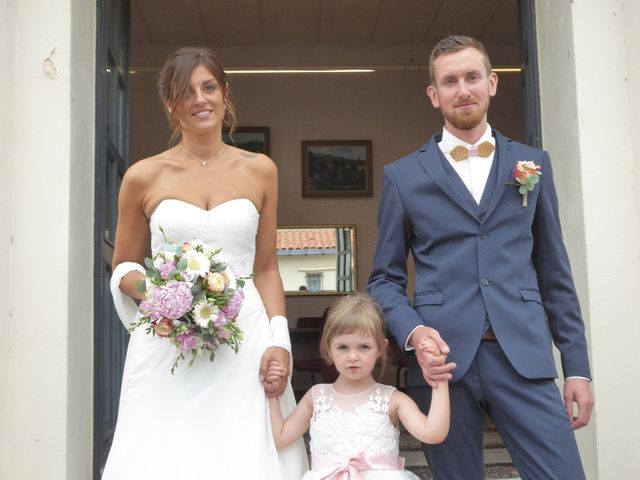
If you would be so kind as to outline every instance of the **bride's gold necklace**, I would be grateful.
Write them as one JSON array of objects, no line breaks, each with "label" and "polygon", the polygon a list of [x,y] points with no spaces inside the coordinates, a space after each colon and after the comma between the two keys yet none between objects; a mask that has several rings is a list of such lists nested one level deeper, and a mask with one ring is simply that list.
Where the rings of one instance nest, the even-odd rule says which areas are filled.
[{"label": "bride's gold necklace", "polygon": [[194,159],[198,161],[199,161],[202,166],[207,166],[209,162],[210,161],[214,161],[221,155],[224,150],[226,146],[227,145],[223,143],[223,144],[219,152],[210,160],[202,159],[198,157],[190,152],[184,147],[182,143],[179,144],[179,145],[185,153]]}]

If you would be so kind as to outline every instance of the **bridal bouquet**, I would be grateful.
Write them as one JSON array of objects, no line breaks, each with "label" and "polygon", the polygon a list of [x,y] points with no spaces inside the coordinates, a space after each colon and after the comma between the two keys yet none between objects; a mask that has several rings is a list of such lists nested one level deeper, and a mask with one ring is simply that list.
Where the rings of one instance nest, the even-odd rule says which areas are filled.
[{"label": "bridal bouquet", "polygon": [[165,245],[151,258],[145,258],[146,276],[137,287],[146,293],[146,299],[141,302],[139,309],[143,315],[129,327],[130,331],[142,325],[147,325],[146,332],[166,338],[177,347],[179,353],[171,369],[172,375],[180,360],[185,360],[185,355],[191,355],[189,366],[205,351],[209,352],[210,361],[214,360],[217,348],[221,345],[228,345],[237,353],[244,335],[234,321],[239,312],[244,298],[242,290],[245,277],[238,276],[224,259],[220,248],[211,248],[197,239],[178,245],[168,240],[165,235]]}]

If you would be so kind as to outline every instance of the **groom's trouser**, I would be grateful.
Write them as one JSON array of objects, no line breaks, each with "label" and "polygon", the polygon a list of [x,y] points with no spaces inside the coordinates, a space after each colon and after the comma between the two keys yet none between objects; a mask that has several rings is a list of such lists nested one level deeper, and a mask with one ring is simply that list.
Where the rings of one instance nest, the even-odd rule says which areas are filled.
[{"label": "groom's trouser", "polygon": [[[569,422],[560,393],[553,379],[529,380],[519,375],[511,365],[497,341],[482,341],[470,368],[460,380],[450,384],[451,414],[451,428],[445,441],[437,445],[422,445],[435,480],[475,480],[484,478],[483,443],[484,417],[486,413],[492,419],[512,458],[522,480],[579,480],[585,478],[574,435]],[[424,412],[428,411],[431,393],[430,387],[408,387],[408,392]]]}]

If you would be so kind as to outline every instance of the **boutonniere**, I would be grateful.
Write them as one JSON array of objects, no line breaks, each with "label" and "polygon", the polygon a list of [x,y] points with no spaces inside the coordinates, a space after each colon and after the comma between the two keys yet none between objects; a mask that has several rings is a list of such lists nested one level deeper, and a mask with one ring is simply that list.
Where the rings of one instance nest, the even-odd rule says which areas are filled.
[{"label": "boutonniere", "polygon": [[518,161],[514,169],[514,177],[515,183],[510,183],[508,185],[517,186],[519,192],[522,196],[522,207],[525,208],[528,206],[527,199],[528,193],[534,190],[535,186],[539,181],[540,171],[541,167],[532,161]]}]

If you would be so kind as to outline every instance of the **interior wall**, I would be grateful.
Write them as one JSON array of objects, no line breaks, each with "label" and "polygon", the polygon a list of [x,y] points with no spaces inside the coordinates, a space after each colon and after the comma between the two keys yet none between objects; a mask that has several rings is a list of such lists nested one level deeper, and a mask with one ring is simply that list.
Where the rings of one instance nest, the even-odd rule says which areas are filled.
[{"label": "interior wall", "polygon": [[[438,112],[432,108],[425,94],[427,72],[383,71],[367,74],[277,75],[236,75],[231,77],[231,88],[239,114],[239,126],[266,126],[270,128],[272,157],[279,167],[279,225],[327,224],[342,223],[356,225],[357,243],[357,289],[364,291],[371,266],[377,232],[376,213],[381,187],[381,172],[384,165],[417,149],[444,125]],[[333,140],[372,140],[374,196],[358,198],[301,198],[301,140]],[[131,159],[143,158],[166,148],[169,134],[155,89],[156,72],[142,72],[131,77]],[[489,118],[493,127],[517,140],[522,140],[522,90],[520,74],[501,74],[497,96],[493,102]],[[320,315],[336,296],[287,296],[288,316],[292,322],[299,316]]]}]

